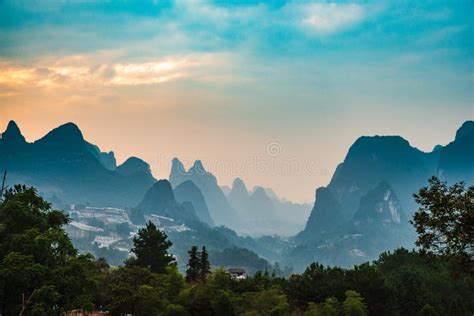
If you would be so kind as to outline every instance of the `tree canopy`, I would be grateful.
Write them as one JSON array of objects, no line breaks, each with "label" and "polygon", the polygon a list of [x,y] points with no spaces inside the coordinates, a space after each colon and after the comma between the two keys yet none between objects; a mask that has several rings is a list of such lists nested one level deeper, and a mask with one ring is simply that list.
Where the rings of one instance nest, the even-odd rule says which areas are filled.
[{"label": "tree canopy", "polygon": [[471,250],[466,244],[471,235],[469,218],[472,214],[472,188],[466,189],[461,183],[450,187],[436,179],[431,179],[429,187],[423,189],[415,196],[421,207],[413,219],[419,233],[421,250],[398,249],[380,254],[378,260],[345,269],[313,263],[301,274],[294,274],[287,278],[278,277],[264,270],[241,280],[234,279],[225,269],[214,267],[211,273],[206,247],[190,249],[186,280],[178,270],[173,257],[168,251],[171,245],[167,235],[150,222],[135,235],[133,250],[136,257],[113,269],[102,257],[96,260],[89,254],[79,254],[63,229],[69,218],[60,211],[55,210],[32,188],[17,186],[7,190],[0,204],[0,315],[57,315],[73,309],[109,311],[111,315],[132,314],[136,316],[155,315],[381,315],[471,315],[474,311],[474,277],[470,269],[454,269],[450,257],[465,265]]},{"label": "tree canopy", "polygon": [[172,255],[168,253],[168,249],[172,246],[172,242],[168,240],[165,232],[156,228],[155,224],[150,221],[146,225],[146,227],[139,230],[137,235],[133,239],[134,247],[130,250],[135,254],[136,258],[133,262],[137,265],[150,268],[152,272],[159,273],[165,273],[166,267],[175,262],[175,260]]},{"label": "tree canopy", "polygon": [[420,247],[422,252],[444,256],[455,259],[473,272],[474,248],[474,185],[467,188],[464,183],[457,183],[451,186],[435,177],[432,177],[429,181],[429,186],[422,188],[418,193],[414,195],[416,202],[421,206],[414,216],[412,222],[416,229],[418,236],[416,243]]},{"label": "tree canopy", "polygon": [[90,309],[94,307],[90,293],[94,291],[94,282],[88,277],[94,269],[93,257],[89,255],[78,255],[69,238],[61,227],[68,222],[68,218],[61,211],[53,210],[50,204],[41,198],[34,188],[17,185],[5,191],[3,202],[0,205],[0,295],[1,301],[0,312],[6,315],[23,314],[49,314],[79,307]]}]

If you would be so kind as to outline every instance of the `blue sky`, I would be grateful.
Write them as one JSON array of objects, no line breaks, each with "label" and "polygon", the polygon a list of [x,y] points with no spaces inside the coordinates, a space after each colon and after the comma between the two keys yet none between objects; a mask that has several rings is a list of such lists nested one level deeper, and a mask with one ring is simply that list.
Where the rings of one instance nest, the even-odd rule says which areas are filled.
[{"label": "blue sky", "polygon": [[[0,124],[5,125],[9,119],[16,118],[31,141],[64,121],[76,121],[90,139],[106,149],[115,149],[120,160],[130,155],[138,155],[150,161],[156,174],[166,177],[168,157],[181,156],[189,160],[200,159],[217,173],[224,185],[238,175],[249,183],[274,187],[278,193],[295,199],[311,201],[316,187],[327,183],[337,163],[342,160],[349,146],[359,135],[400,134],[416,146],[428,151],[437,143],[448,142],[462,121],[474,118],[473,55],[474,42],[473,1],[194,1],[0,1]],[[235,160],[238,165],[265,152],[266,144],[278,141],[282,150],[280,158],[316,162],[318,173],[301,172],[292,174],[280,172],[260,174],[250,171],[232,172],[219,170],[215,161]],[[39,114],[47,114],[40,123],[37,119]],[[106,124],[107,133],[97,127]]]},{"label": "blue sky", "polygon": [[212,51],[240,50],[263,56],[292,57],[335,52],[342,50],[355,53],[367,51],[392,54],[422,52],[444,49],[458,50],[466,55],[472,54],[473,1],[381,1],[335,2],[313,1],[194,1],[35,1],[28,1],[1,1],[0,25],[2,32],[1,56],[25,58],[43,54],[50,55],[52,49],[61,54],[65,54],[121,48],[128,43],[132,45],[153,42],[149,50],[132,54],[137,58],[151,54],[182,53]]}]

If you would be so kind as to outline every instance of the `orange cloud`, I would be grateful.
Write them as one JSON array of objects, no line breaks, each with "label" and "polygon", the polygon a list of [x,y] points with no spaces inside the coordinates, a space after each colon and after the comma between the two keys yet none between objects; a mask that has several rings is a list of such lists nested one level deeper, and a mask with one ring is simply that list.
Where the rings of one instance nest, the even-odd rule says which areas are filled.
[{"label": "orange cloud", "polygon": [[50,88],[74,86],[87,86],[142,85],[157,84],[184,79],[199,81],[209,81],[209,76],[215,74],[218,79],[218,70],[232,63],[232,55],[221,53],[213,53],[211,54],[196,54],[185,56],[171,56],[160,59],[138,63],[102,63],[98,64],[91,56],[69,56],[60,60],[43,60],[32,66],[17,66],[6,61],[0,62],[0,85],[10,87],[27,86],[31,87]]}]

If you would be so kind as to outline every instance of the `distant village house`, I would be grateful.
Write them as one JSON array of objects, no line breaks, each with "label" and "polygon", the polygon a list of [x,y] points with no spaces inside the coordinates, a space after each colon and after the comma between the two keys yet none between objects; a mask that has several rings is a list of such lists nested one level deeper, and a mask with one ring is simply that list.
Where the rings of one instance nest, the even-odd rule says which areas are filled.
[{"label": "distant village house", "polygon": [[231,276],[234,279],[240,280],[242,279],[246,279],[247,277],[245,269],[241,268],[229,268],[227,271]]}]

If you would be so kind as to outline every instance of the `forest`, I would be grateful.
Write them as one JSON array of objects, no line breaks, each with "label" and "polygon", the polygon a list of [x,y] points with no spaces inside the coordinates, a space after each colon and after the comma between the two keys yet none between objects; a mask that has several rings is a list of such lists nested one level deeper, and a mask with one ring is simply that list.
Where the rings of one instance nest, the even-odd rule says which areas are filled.
[{"label": "forest", "polygon": [[244,279],[236,279],[224,269],[210,266],[205,245],[195,245],[190,249],[186,273],[179,273],[174,255],[168,251],[172,244],[165,233],[150,222],[133,238],[132,256],[119,267],[111,267],[104,258],[95,258],[90,254],[79,253],[63,229],[70,219],[63,212],[56,210],[40,196],[35,188],[17,185],[4,191],[0,205],[0,315],[67,315],[71,310],[102,311],[111,315],[129,314],[134,315],[472,315],[474,311],[473,243],[474,237],[474,188],[458,183],[451,186],[434,177],[413,196],[420,207],[411,220],[418,234],[415,250],[401,248],[380,254],[377,260],[345,269],[313,263],[301,274],[293,274],[286,278],[278,276],[272,271],[260,271]]}]

